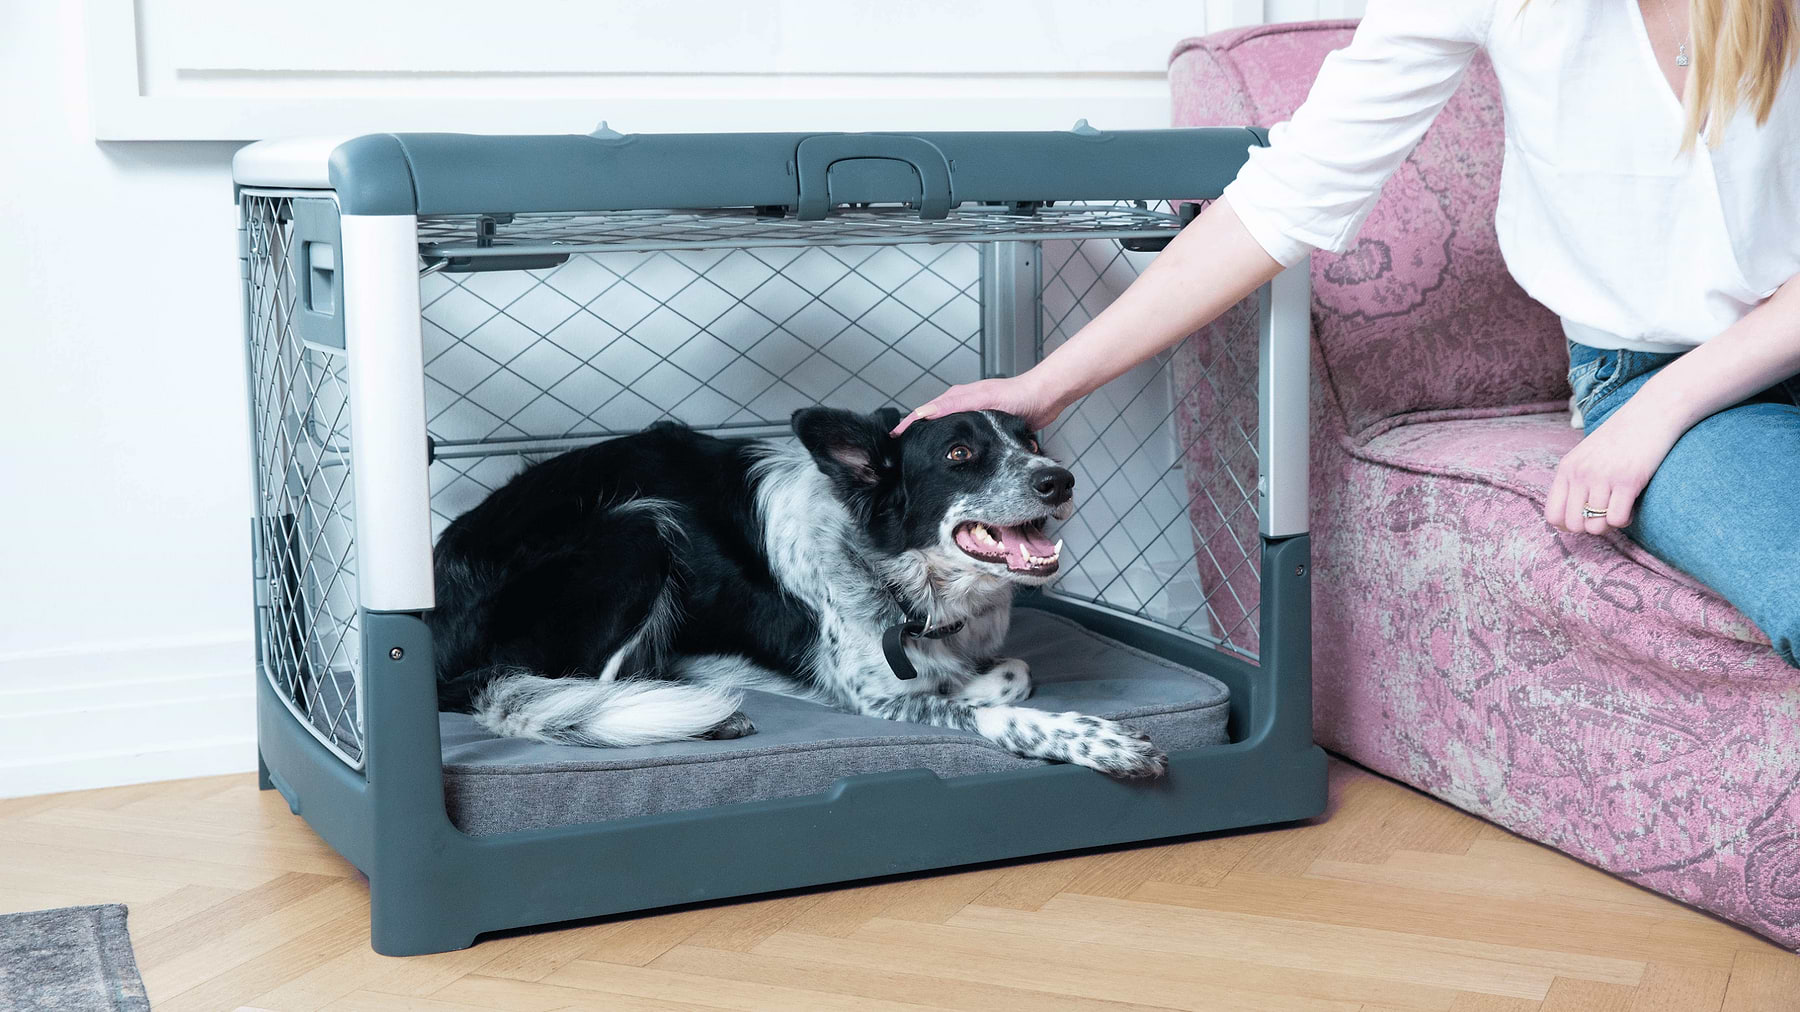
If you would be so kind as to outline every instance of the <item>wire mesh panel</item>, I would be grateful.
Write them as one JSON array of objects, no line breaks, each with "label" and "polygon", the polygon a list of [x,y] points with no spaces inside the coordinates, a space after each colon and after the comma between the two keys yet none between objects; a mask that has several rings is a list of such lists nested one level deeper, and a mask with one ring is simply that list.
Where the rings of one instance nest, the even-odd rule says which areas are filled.
[{"label": "wire mesh panel", "polygon": [[363,731],[359,704],[361,649],[356,587],[353,494],[350,465],[349,390],[344,352],[303,342],[296,328],[295,312],[298,293],[292,201],[287,197],[246,195],[241,203],[248,266],[247,289],[250,373],[256,477],[258,607],[260,662],[265,677],[319,740],[351,766],[361,768]]},{"label": "wire mesh panel", "polygon": [[429,275],[422,279],[428,427],[434,445],[433,510],[436,533],[517,471],[526,458],[672,419],[707,431],[761,435],[785,433],[793,410],[818,403],[866,412],[886,404],[916,404],[951,385],[980,377],[980,325],[977,252],[967,243],[916,245],[683,250],[670,252],[578,254],[551,270]]},{"label": "wire mesh panel", "polygon": [[[1064,572],[1052,593],[1100,604],[1192,634],[1250,658],[1257,652],[1260,545],[1257,506],[1258,345],[1253,308],[1246,303],[1179,347],[1127,373],[1075,405],[1045,435],[1046,445],[1076,473],[1079,508],[1058,532],[1066,541]],[[1063,344],[1129,285],[1153,255],[1126,251],[1113,241],[1042,242],[1039,358]]]},{"label": "wire mesh panel", "polygon": [[[1126,252],[1113,234],[1169,235],[1178,219],[1166,205],[1121,202],[1077,207],[1054,229],[1052,216],[976,213],[938,223],[871,211],[815,222],[758,218],[745,212],[644,213],[439,219],[420,224],[425,261],[573,249],[567,263],[540,271],[428,272],[421,278],[434,534],[517,472],[528,460],[670,419],[722,434],[780,435],[797,407],[824,404],[866,411],[885,404],[911,406],[981,374],[983,342],[1009,338],[982,332],[979,242],[1034,243],[1039,275],[1036,355],[1052,351],[1121,293],[1154,254]],[[1062,527],[1067,561],[1055,592],[1136,615],[1254,657],[1258,622],[1256,333],[1254,314],[1236,311],[1195,340],[1107,385],[1067,413],[1045,440],[1078,476],[1078,510]],[[485,229],[498,245],[480,246],[469,237]],[[1022,216],[1039,222],[1035,234],[1018,224]]]}]

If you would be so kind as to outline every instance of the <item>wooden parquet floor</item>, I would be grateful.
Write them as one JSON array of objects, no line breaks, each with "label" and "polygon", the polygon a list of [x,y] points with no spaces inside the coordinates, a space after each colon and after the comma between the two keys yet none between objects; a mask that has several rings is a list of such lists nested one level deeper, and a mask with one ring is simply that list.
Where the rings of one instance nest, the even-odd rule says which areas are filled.
[{"label": "wooden parquet floor", "polygon": [[1630,885],[1348,764],[1333,764],[1333,814],[1314,824],[928,876],[490,938],[466,951],[405,959],[379,957],[368,948],[367,889],[358,875],[247,775],[0,801],[0,911],[124,901],[146,987],[157,1008],[453,1012],[585,1010],[967,1010],[971,1012],[1230,1010],[1517,1012],[1684,1012],[1800,1009],[1800,957],[1730,925]]}]

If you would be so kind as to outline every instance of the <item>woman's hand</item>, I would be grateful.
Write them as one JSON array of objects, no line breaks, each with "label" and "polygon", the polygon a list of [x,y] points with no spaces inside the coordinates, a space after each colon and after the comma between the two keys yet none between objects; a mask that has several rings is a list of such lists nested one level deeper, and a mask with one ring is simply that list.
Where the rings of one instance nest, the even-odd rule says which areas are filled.
[{"label": "woman's hand", "polygon": [[1016,414],[1038,431],[1053,422],[1068,405],[1171,346],[1280,273],[1282,268],[1251,235],[1225,198],[1211,202],[1192,223],[1185,227],[1126,290],[1067,341],[1022,375],[955,386],[912,412],[894,429],[896,436],[916,420],[967,410],[997,409]]},{"label": "woman's hand", "polygon": [[1044,429],[1055,420],[1066,406],[1047,394],[1029,371],[1017,377],[988,379],[952,387],[906,416],[894,430],[893,435],[899,435],[916,420],[933,418],[957,412],[990,409],[1004,411],[1022,418],[1035,431]]},{"label": "woman's hand", "polygon": [[[1655,418],[1654,405],[1637,403],[1644,397],[1642,391],[1561,459],[1548,498],[1544,514],[1551,525],[1566,532],[1596,534],[1629,525],[1636,500],[1683,431]],[[1584,517],[1583,507],[1605,511],[1605,516]]]},{"label": "woman's hand", "polygon": [[[1634,503],[1671,448],[1692,425],[1785,377],[1800,375],[1800,275],[1796,275],[1732,326],[1660,369],[1601,426],[1561,460],[1546,506],[1546,520],[1561,530],[1595,534],[1629,525]],[[1590,519],[1582,516],[1583,502],[1607,515]]]}]

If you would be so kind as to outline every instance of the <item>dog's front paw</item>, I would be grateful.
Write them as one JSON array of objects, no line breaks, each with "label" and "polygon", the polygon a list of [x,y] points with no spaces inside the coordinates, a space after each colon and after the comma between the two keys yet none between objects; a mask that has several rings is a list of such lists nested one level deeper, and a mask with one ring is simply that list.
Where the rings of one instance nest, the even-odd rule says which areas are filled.
[{"label": "dog's front paw", "polygon": [[1085,766],[1119,779],[1152,779],[1162,777],[1167,771],[1167,756],[1143,733],[1117,722],[1091,717],[1081,717],[1084,732],[1070,742],[1070,754],[1065,761]]},{"label": "dog's front paw", "polygon": [[985,707],[1016,703],[1030,696],[1032,688],[1028,665],[1023,661],[1015,658],[1001,659],[987,670],[964,685],[956,697],[970,706]]},{"label": "dog's front paw", "polygon": [[1025,757],[1049,759],[1085,766],[1119,779],[1148,779],[1160,777],[1167,771],[1167,756],[1142,733],[1118,722],[1074,712],[1048,713],[1033,709],[1007,706],[975,710],[975,730],[1009,750]]}]

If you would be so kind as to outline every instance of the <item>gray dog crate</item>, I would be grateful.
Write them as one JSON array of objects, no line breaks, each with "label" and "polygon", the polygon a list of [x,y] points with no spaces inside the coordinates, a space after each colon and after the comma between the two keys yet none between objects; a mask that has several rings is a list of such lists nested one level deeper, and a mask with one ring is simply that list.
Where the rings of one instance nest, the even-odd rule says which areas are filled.
[{"label": "gray dog crate", "polygon": [[1264,135],[1254,128],[1100,132],[1081,124],[1069,132],[538,136],[369,135],[338,144],[261,142],[235,159],[253,443],[259,749],[264,783],[370,879],[373,947],[397,956],[465,947],[487,931],[1068,850],[1302,819],[1324,810],[1325,758],[1311,741],[1307,502],[1308,287],[1304,267],[1283,273],[1229,320],[1088,396],[1042,435],[1046,447],[1077,474],[1077,512],[1058,531],[1067,542],[1061,579],[1019,599],[1022,627],[1073,629],[1150,664],[1201,671],[1230,690],[1222,744],[1171,749],[1168,776],[1152,783],[1117,782],[1084,768],[1022,760],[957,772],[919,768],[849,771],[787,796],[717,797],[673,809],[614,797],[605,821],[546,820],[537,801],[510,814],[459,810],[457,739],[437,712],[431,632],[433,541],[447,523],[531,460],[670,418],[716,434],[785,437],[791,411],[816,402],[862,410],[919,404],[954,383],[1019,372],[1055,348],[1117,295],[1205,200],[1216,197]]}]

